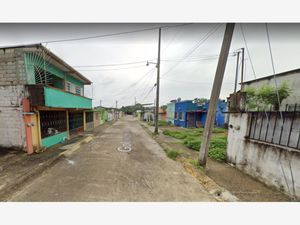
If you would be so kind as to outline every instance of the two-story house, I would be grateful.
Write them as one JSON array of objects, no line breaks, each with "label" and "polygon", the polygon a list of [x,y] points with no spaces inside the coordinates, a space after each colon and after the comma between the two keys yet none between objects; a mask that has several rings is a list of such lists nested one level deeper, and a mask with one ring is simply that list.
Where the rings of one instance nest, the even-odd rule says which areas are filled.
[{"label": "two-story house", "polygon": [[90,85],[91,81],[89,80],[57,56],[40,44],[34,44],[32,45],[5,47],[0,48],[0,148],[11,148],[23,150],[31,153],[42,148],[47,148],[63,141],[84,131],[84,125],[86,121],[84,110],[92,108],[92,99],[84,97],[84,85]]}]

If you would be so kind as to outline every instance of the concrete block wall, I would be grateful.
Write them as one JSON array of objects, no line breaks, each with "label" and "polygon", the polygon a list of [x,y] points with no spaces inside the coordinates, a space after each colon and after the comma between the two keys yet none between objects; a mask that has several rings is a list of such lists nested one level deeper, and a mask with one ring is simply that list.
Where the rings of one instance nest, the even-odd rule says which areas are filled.
[{"label": "concrete block wall", "polygon": [[24,62],[24,58],[21,49],[0,49],[0,148],[9,148],[20,149],[24,150],[25,146],[25,131],[22,113],[22,107],[21,103],[23,98],[26,96],[24,84],[26,83],[26,76]]},{"label": "concrete block wall", "polygon": [[295,196],[300,198],[300,152],[290,148],[248,139],[245,138],[249,125],[249,121],[248,114],[232,113],[231,112],[229,121],[227,155],[227,161],[235,165],[235,167],[239,169],[264,183],[270,186],[276,187],[291,196]]}]

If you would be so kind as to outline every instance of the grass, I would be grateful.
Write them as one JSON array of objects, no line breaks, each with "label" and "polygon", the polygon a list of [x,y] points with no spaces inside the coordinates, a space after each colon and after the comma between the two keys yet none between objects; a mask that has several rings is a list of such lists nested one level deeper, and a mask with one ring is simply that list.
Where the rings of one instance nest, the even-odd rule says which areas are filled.
[{"label": "grass", "polygon": [[179,151],[174,149],[170,149],[165,152],[167,152],[167,156],[172,159],[175,160],[177,160],[175,159],[183,153]]},{"label": "grass", "polygon": [[[183,140],[183,145],[184,145],[189,148],[194,150],[199,151],[199,150],[201,146],[201,137],[203,132],[203,128],[194,128],[192,129],[185,129],[173,131],[167,129],[163,131],[163,134],[173,137],[177,139]],[[221,162],[225,161],[226,157],[227,139],[226,129],[222,128],[214,128],[213,131],[213,135],[210,144],[209,153],[208,151],[208,156],[213,159]]]},{"label": "grass", "polygon": [[[159,120],[158,122],[158,126],[162,127],[163,126],[171,126],[172,124],[173,123],[169,122]],[[154,121],[150,121],[152,122],[148,122],[148,123],[150,126],[154,126],[155,125]]]},{"label": "grass", "polygon": [[190,159],[189,162],[196,168],[203,171],[204,169],[199,163],[199,161],[195,159]]}]

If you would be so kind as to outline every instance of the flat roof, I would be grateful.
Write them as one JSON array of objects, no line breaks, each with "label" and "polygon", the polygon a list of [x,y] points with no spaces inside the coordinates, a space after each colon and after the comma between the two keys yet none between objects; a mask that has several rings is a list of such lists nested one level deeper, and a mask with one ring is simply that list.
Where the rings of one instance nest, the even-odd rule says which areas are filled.
[{"label": "flat roof", "polygon": [[35,48],[44,50],[48,55],[58,63],[64,66],[70,74],[73,77],[81,81],[85,84],[91,84],[92,82],[87,78],[83,75],[68,64],[63,60],[48,49],[40,43],[34,43],[36,44],[18,45],[4,46],[0,46],[0,49],[4,49],[21,48]]},{"label": "flat roof", "polygon": [[255,82],[261,80],[272,79],[275,75],[276,77],[278,76],[282,76],[289,75],[291,74],[300,72],[300,68],[296,68],[298,69],[295,69],[287,71],[281,72],[276,74],[270,75],[263,77],[247,81],[245,81],[241,84],[247,84]]}]

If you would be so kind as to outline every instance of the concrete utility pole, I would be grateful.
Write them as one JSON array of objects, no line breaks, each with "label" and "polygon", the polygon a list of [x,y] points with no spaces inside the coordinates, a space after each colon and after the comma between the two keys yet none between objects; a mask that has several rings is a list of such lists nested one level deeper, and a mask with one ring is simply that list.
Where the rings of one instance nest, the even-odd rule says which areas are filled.
[{"label": "concrete utility pole", "polygon": [[118,101],[116,99],[116,110],[115,115],[117,121],[118,118],[118,109],[117,111],[118,107]]},{"label": "concrete utility pole", "polygon": [[234,93],[236,93],[237,87],[238,78],[239,68],[239,61],[240,55],[240,51],[239,49],[236,53],[237,57],[236,66],[236,71],[235,80],[234,89]]},{"label": "concrete utility pole", "polygon": [[159,33],[158,48],[158,52],[157,67],[157,74],[156,91],[156,100],[155,117],[155,128],[154,133],[157,134],[158,134],[158,121],[159,105],[159,98],[160,76],[160,55],[161,39],[161,28],[159,28]]},{"label": "concrete utility pole", "polygon": [[203,138],[201,146],[199,153],[199,164],[204,167],[206,166],[207,157],[212,129],[214,125],[216,110],[221,88],[225,70],[226,65],[229,51],[232,38],[235,24],[233,23],[227,23],[226,26],[225,32],[222,45],[215,76],[212,90],[210,99],[208,112],[205,124],[205,128],[203,134]]},{"label": "concrete utility pole", "polygon": [[245,53],[244,48],[241,48],[242,52],[242,60],[241,75],[241,86],[244,80],[244,60],[245,62],[244,57],[244,51]]}]

